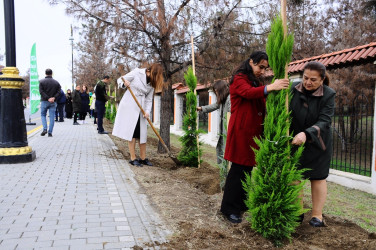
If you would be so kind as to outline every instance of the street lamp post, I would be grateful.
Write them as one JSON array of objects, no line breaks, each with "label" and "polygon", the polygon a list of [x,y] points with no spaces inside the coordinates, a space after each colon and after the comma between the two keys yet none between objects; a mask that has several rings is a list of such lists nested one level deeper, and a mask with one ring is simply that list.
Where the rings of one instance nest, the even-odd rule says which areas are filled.
[{"label": "street lamp post", "polygon": [[5,39],[6,45],[6,67],[2,69],[2,75],[0,75],[0,150],[0,164],[30,162],[35,159],[35,151],[28,145],[23,103],[22,102],[22,87],[24,84],[24,80],[19,76],[19,72],[16,66],[15,26],[14,13],[14,0],[4,0]]},{"label": "street lamp post", "polygon": [[72,62],[72,92],[74,89],[74,72],[73,65],[74,67],[73,56],[73,50],[74,42],[73,33],[72,24],[71,27],[71,37],[69,39],[71,42],[72,54],[71,52]]}]

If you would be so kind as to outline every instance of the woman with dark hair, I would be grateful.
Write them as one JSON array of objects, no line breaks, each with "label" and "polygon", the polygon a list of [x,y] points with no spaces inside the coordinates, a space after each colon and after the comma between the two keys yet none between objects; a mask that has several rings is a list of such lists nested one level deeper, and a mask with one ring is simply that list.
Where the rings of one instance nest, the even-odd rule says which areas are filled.
[{"label": "woman with dark hair", "polygon": [[229,124],[224,158],[232,163],[231,168],[226,179],[221,207],[221,211],[228,220],[233,223],[239,223],[242,221],[241,214],[248,209],[243,201],[246,199],[246,194],[242,186],[246,173],[250,175],[252,170],[256,163],[253,148],[258,148],[254,140],[255,137],[260,137],[263,132],[263,124],[266,111],[265,103],[265,99],[268,93],[272,91],[278,91],[289,87],[289,79],[276,79],[273,84],[268,85],[264,85],[262,77],[268,67],[268,55],[264,52],[256,51],[235,70],[230,81],[231,111],[231,116]]},{"label": "woman with dark hair", "polygon": [[224,136],[227,136],[227,122],[226,122],[228,118],[227,114],[231,112],[231,104],[230,99],[228,82],[221,80],[217,80],[212,86],[217,98],[217,102],[209,105],[198,107],[197,108],[198,111],[202,111],[204,113],[209,113],[219,109],[219,137],[218,142],[216,147],[217,161],[218,164],[221,164],[223,159],[223,155],[225,148]]},{"label": "woman with dark hair", "polygon": [[88,92],[87,86],[85,85],[83,85],[83,86],[80,93],[81,99],[81,109],[79,119],[80,121],[81,119],[83,124],[85,123],[85,119],[90,107],[89,108],[90,98]]},{"label": "woman with dark hair", "polygon": [[[146,157],[147,127],[147,119],[151,111],[154,89],[161,90],[167,85],[163,78],[163,67],[159,64],[153,64],[147,68],[137,68],[125,75],[119,78],[117,81],[119,88],[125,88],[130,87],[145,112],[145,116],[143,116],[141,111],[129,91],[125,92],[120,102],[115,120],[112,134],[123,139],[128,141],[128,145],[130,153],[130,159],[129,164],[140,167],[144,165],[152,166],[152,164]],[[136,140],[139,140],[140,154],[140,159],[136,158],[135,150]],[[125,82],[121,79],[123,78]]]},{"label": "woman with dark hair", "polygon": [[307,170],[304,174],[304,178],[309,179],[311,184],[312,212],[312,217],[309,224],[314,227],[323,227],[324,225],[322,213],[327,194],[327,186],[326,179],[329,173],[329,169],[332,153],[332,139],[331,120],[334,114],[335,96],[335,91],[329,87],[329,78],[324,65],[318,62],[310,62],[305,65],[303,73],[303,83],[295,84],[291,87],[293,95],[290,106],[292,113],[292,119],[291,130],[294,136],[292,144],[297,145],[305,144],[299,167]]},{"label": "woman with dark hair", "polygon": [[66,95],[66,101],[65,106],[66,118],[68,119],[72,119],[73,110],[72,101],[72,94],[70,89],[68,89]]}]

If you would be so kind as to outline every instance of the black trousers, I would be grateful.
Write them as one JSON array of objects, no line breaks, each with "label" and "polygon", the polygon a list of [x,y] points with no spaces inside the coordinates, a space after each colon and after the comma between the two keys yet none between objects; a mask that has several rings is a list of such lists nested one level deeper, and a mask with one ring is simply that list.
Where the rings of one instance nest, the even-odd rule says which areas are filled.
[{"label": "black trousers", "polygon": [[79,120],[85,120],[87,113],[88,112],[80,112],[79,116]]},{"label": "black trousers", "polygon": [[72,122],[76,123],[80,112],[74,112],[74,121]]},{"label": "black trousers", "polygon": [[57,121],[59,117],[60,122],[61,121],[65,120],[64,119],[64,109],[65,103],[61,103],[59,104],[58,102],[57,107],[55,114],[55,120]]},{"label": "black trousers", "polygon": [[105,102],[97,100],[96,100],[95,104],[95,108],[97,112],[97,124],[99,133],[104,131],[103,124],[103,119],[105,112],[106,108],[105,106]]},{"label": "black trousers", "polygon": [[251,177],[251,174],[253,167],[240,165],[235,163],[232,163],[230,170],[226,179],[221,207],[221,212],[226,215],[234,214],[239,215],[243,212],[247,210],[247,208],[244,202],[246,198],[246,193],[242,186],[242,180],[245,181],[245,173],[248,173]]}]

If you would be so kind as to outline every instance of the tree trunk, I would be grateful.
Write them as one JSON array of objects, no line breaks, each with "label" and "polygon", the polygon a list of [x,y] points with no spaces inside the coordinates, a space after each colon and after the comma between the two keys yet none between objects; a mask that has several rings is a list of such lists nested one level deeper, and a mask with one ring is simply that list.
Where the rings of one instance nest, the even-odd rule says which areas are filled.
[{"label": "tree trunk", "polygon": [[[160,25],[161,41],[161,60],[162,66],[164,70],[165,75],[165,79],[168,83],[168,87],[162,92],[161,103],[161,115],[160,130],[160,134],[166,145],[170,150],[170,123],[173,112],[171,105],[172,101],[172,88],[170,70],[171,72],[171,53],[170,36],[170,32],[167,28],[167,25],[165,13],[164,0],[158,0],[158,17]],[[166,151],[159,141],[158,148],[158,153],[166,153]]]},{"label": "tree trunk", "polygon": [[[160,130],[160,134],[165,143],[170,150],[170,123],[172,115],[172,109],[171,105],[172,99],[172,85],[170,84],[170,80],[167,81],[169,81],[168,88],[163,91],[161,99],[161,113]],[[162,145],[159,141],[158,148],[158,153],[166,153],[166,151]]]}]

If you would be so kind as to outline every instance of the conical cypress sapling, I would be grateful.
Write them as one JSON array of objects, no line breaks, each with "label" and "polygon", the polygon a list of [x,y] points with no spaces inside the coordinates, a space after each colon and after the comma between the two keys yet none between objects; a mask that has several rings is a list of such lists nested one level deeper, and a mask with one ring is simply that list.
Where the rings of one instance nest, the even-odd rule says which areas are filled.
[{"label": "conical cypress sapling", "polygon": [[[290,126],[290,112],[286,109],[285,104],[286,96],[290,90],[282,90],[277,92],[272,92],[268,95],[266,104],[267,114],[264,124],[264,133],[263,138],[255,140],[260,149],[255,150],[256,166],[251,177],[247,176],[246,180],[243,184],[247,194],[246,204],[250,215],[247,220],[251,222],[253,229],[274,242],[275,245],[281,245],[284,239],[291,239],[291,234],[298,225],[298,218],[304,212],[300,201],[299,194],[303,187],[304,182],[299,183],[302,178],[302,174],[304,170],[297,170],[296,166],[303,150],[303,146],[298,147],[293,153],[290,143],[292,139],[288,134]],[[284,39],[282,22],[279,16],[274,21],[271,28],[271,32],[268,37],[266,49],[269,59],[269,64],[274,73],[274,80],[284,78],[285,72],[285,65],[290,61],[293,44],[293,36],[289,35]]]},{"label": "conical cypress sapling", "polygon": [[194,93],[197,83],[197,79],[195,76],[191,67],[189,67],[187,72],[184,75],[185,80],[190,90],[186,93],[186,112],[183,119],[183,129],[185,133],[179,140],[182,142],[182,148],[178,156],[178,160],[182,162],[185,166],[198,167],[198,156],[202,154],[201,150],[198,150],[197,143],[197,136],[199,135],[199,131],[197,129],[197,109],[196,111],[197,103],[197,97]]}]

